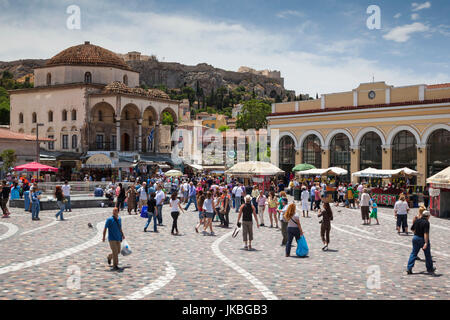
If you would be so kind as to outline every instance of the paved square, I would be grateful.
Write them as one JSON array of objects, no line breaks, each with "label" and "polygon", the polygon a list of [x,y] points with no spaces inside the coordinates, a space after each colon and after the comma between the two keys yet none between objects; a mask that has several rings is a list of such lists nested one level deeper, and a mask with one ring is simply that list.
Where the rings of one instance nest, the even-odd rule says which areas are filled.
[{"label": "paved square", "polygon": [[[230,235],[237,217],[233,210],[230,214],[231,229],[215,228],[215,236],[204,236],[193,231],[199,217],[193,208],[179,217],[180,236],[170,235],[171,218],[169,206],[165,206],[163,214],[164,226],[159,228],[159,233],[143,232],[146,220],[122,211],[124,233],[134,252],[128,257],[119,256],[122,272],[113,272],[107,264],[106,256],[110,251],[108,243],[102,243],[101,238],[105,219],[112,213],[112,208],[84,209],[64,214],[68,221],[56,222],[53,211],[41,211],[41,221],[32,221],[29,214],[20,209],[11,208],[11,218],[0,220],[0,299],[225,299],[450,299],[450,256],[449,241],[450,221],[431,217],[431,249],[437,272],[436,276],[427,275],[424,261],[417,261],[413,275],[406,275],[405,270],[411,247],[411,236],[397,235],[392,209],[379,208],[379,225],[363,226],[359,210],[332,207],[334,218],[332,225],[330,251],[322,252],[319,220],[314,214],[309,218],[300,218],[310,250],[309,258],[295,258],[295,246],[287,259],[281,245],[281,233],[279,229],[254,226],[254,251],[243,251],[242,235],[233,239]],[[379,270],[379,290],[366,284],[377,276],[368,271]],[[409,215],[409,226],[418,209],[412,209]]]}]

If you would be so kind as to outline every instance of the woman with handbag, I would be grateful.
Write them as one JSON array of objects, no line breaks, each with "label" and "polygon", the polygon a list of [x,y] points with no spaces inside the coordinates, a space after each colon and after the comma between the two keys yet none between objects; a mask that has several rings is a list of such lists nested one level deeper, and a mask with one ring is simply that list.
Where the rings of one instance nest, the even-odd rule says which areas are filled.
[{"label": "woman with handbag", "polygon": [[288,237],[286,245],[286,257],[289,257],[290,255],[291,248],[293,239],[295,238],[297,242],[303,234],[303,233],[300,222],[300,217],[296,212],[296,205],[293,203],[288,206],[288,207],[285,213],[284,214],[284,221],[287,221],[287,229]]},{"label": "woman with handbag", "polygon": [[63,215],[63,213],[65,209],[65,199],[62,190],[61,186],[56,186],[55,190],[55,194],[54,194],[57,200],[57,204],[60,210],[59,211],[55,216],[56,220],[57,220],[59,216],[61,221],[63,221],[64,220]]}]

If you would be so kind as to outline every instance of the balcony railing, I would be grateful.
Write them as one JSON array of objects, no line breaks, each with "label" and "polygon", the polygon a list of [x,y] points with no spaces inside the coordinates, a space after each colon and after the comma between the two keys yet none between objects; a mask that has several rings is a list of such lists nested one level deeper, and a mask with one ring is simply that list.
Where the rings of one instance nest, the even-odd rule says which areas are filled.
[{"label": "balcony railing", "polygon": [[104,143],[96,142],[95,143],[91,143],[89,146],[89,150],[92,151],[116,151],[117,149],[116,145],[111,144],[113,143],[102,142]]}]

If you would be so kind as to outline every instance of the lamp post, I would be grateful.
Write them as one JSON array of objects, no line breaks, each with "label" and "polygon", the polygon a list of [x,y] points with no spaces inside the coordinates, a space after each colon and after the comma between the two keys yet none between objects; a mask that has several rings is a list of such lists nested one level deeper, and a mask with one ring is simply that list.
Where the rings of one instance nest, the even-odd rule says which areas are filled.
[{"label": "lamp post", "polygon": [[36,123],[36,162],[39,162],[40,160],[40,151],[39,134],[39,128],[40,126],[44,126],[44,124],[40,123]]}]

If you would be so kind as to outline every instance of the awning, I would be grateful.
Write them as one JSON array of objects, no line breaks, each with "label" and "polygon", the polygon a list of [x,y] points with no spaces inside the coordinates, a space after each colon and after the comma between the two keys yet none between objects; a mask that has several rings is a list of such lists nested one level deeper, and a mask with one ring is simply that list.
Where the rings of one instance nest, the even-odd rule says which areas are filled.
[{"label": "awning", "polygon": [[203,166],[195,164],[186,164],[189,166],[195,169],[196,170],[200,171],[203,170]]},{"label": "awning", "polygon": [[96,155],[91,156],[82,167],[85,168],[111,168],[112,166],[112,162],[110,158],[103,154],[94,154]]},{"label": "awning", "polygon": [[434,187],[439,188],[450,188],[450,167],[447,167],[447,168],[433,176],[427,179],[426,182],[433,185]]},{"label": "awning", "polygon": [[371,168],[367,168],[367,169],[353,173],[352,176],[361,177],[366,177],[385,178],[389,178],[397,176],[417,176],[418,172],[414,170],[408,168],[404,168],[393,170],[382,170]]},{"label": "awning", "polygon": [[340,176],[348,174],[348,171],[342,168],[336,167],[330,167],[332,168],[322,169],[312,169],[304,171],[301,171],[297,172],[297,175],[305,175],[324,176]]}]

